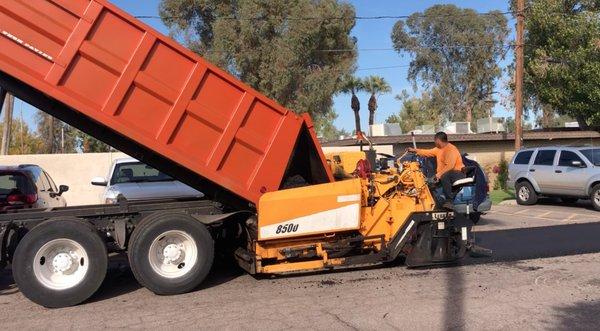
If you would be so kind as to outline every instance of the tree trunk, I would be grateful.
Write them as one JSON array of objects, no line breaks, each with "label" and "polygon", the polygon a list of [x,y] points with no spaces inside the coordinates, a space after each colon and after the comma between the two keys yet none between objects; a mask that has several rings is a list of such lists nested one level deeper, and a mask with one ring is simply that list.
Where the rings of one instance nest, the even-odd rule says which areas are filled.
[{"label": "tree trunk", "polygon": [[589,129],[589,127],[586,120],[584,116],[580,115],[576,117],[576,119],[578,123],[580,129]]},{"label": "tree trunk", "polygon": [[466,116],[465,121],[471,123],[472,123],[472,106],[470,105],[466,105]]},{"label": "tree trunk", "polygon": [[377,100],[375,94],[372,94],[369,100],[368,109],[369,107],[369,126],[373,125],[375,120],[375,113],[377,109]]},{"label": "tree trunk", "polygon": [[47,153],[50,154],[54,153],[54,143],[55,139],[54,128],[54,121],[55,121],[54,117],[48,114],[48,125],[47,149]]},{"label": "tree trunk", "polygon": [[2,137],[2,143],[0,149],[0,155],[6,155],[9,153],[9,149],[11,137],[12,122],[14,106],[14,95],[8,94],[5,99],[4,104],[4,121]]},{"label": "tree trunk", "polygon": [[351,107],[354,113],[355,121],[355,128],[357,136],[361,131],[360,114],[360,102],[357,96],[353,92],[351,100]]}]

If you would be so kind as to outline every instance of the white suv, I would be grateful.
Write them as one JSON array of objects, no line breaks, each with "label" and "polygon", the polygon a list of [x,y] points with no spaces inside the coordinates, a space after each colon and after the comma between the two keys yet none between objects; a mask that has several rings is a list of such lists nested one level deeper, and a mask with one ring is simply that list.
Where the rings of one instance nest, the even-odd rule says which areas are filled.
[{"label": "white suv", "polygon": [[102,203],[112,204],[117,203],[119,194],[128,200],[166,199],[173,198],[199,198],[204,197],[202,193],[147,165],[133,158],[122,158],[114,161],[111,167],[107,178],[101,177],[96,177],[92,179],[91,184],[98,186],[106,186],[101,198]]},{"label": "white suv", "polygon": [[539,196],[545,196],[560,197],[565,203],[571,203],[581,199],[591,199],[593,205],[596,210],[600,210],[600,148],[588,147],[546,147],[523,149],[516,153],[509,166],[509,185],[515,188],[517,203],[524,205],[531,205],[536,203]]}]

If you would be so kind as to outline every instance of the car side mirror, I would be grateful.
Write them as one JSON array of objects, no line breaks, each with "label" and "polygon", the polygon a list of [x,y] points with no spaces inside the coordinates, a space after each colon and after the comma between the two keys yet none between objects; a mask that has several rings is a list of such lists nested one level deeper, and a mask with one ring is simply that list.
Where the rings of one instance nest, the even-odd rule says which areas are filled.
[{"label": "car side mirror", "polygon": [[60,196],[61,195],[65,192],[67,192],[69,190],[69,186],[65,185],[59,185],[59,192],[56,194]]},{"label": "car side mirror", "polygon": [[583,163],[580,161],[572,161],[571,164],[574,167],[576,167],[580,168],[584,167]]},{"label": "car side mirror", "polygon": [[91,181],[91,185],[98,186],[107,186],[107,180],[103,177],[94,177]]}]

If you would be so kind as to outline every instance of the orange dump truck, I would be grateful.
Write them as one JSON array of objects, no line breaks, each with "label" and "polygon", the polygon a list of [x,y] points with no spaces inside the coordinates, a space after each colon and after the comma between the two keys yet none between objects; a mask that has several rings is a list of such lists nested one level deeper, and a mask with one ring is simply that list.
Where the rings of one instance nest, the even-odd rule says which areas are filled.
[{"label": "orange dump truck", "polygon": [[48,210],[19,209],[17,202],[14,211],[0,216],[0,265],[11,263],[15,281],[25,296],[46,307],[62,307],[80,303],[96,292],[106,273],[109,252],[126,252],[134,275],[142,285],[161,295],[188,292],[201,283],[212,266],[215,249],[231,254],[250,273],[280,273],[310,271],[386,262],[404,254],[412,265],[453,262],[463,255],[467,238],[466,229],[453,225],[452,212],[434,212],[435,204],[417,164],[403,164],[379,173],[366,171],[352,179],[335,183],[308,116],[296,115],[105,0],[0,0],[0,100],[7,92],[205,193],[207,200],[122,201],[118,204],[59,208]]}]

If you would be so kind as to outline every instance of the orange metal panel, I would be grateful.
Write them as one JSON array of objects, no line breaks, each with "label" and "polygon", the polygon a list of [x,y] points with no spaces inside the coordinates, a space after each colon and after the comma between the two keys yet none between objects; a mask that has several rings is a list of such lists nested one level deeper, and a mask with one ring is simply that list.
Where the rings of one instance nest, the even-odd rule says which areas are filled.
[{"label": "orange metal panel", "polygon": [[256,203],[263,193],[280,189],[291,160],[295,148],[303,131],[308,130],[312,148],[323,164],[320,182],[331,180],[309,118],[299,116],[259,93],[227,73],[104,0],[0,0],[0,70],[71,108],[104,127],[185,168],[248,201]]}]

